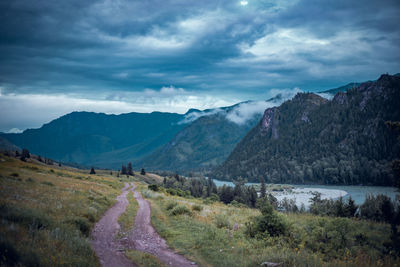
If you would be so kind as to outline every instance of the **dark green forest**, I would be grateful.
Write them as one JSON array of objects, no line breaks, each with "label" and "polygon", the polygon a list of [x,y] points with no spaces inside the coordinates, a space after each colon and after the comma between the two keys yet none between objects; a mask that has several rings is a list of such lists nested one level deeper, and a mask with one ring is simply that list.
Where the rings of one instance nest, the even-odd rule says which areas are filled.
[{"label": "dark green forest", "polygon": [[387,122],[400,120],[400,76],[382,75],[378,81],[364,83],[345,92],[340,92],[330,101],[311,93],[302,93],[278,107],[266,110],[263,118],[256,127],[252,129],[238,145],[222,166],[214,170],[211,176],[218,179],[227,180],[234,180],[241,176],[251,182],[257,182],[261,176],[269,183],[290,183],[301,184],[305,183],[336,184],[390,185],[395,184],[392,167],[392,162],[400,157],[400,143],[397,137],[398,133],[389,127]]}]

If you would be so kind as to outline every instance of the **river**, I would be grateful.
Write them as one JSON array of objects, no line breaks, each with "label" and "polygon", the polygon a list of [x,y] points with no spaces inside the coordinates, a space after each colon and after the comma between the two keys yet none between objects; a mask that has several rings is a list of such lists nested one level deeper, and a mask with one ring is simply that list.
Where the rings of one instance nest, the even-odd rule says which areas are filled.
[{"label": "river", "polygon": [[[296,204],[300,207],[303,203],[307,208],[310,204],[309,201],[312,196],[312,192],[320,192],[323,199],[330,199],[328,198],[336,199],[342,196],[346,200],[351,196],[354,200],[357,205],[362,204],[365,200],[367,194],[377,195],[382,194],[386,195],[394,200],[396,196],[396,194],[400,196],[400,192],[394,187],[366,186],[351,186],[329,185],[290,185],[294,187],[294,189],[290,191],[273,191],[272,193],[278,200],[282,200],[283,198],[294,199],[296,200]],[[235,186],[232,182],[221,181],[217,180],[213,180],[215,184],[219,187],[224,185]],[[259,183],[247,183],[247,185],[255,185]]]}]

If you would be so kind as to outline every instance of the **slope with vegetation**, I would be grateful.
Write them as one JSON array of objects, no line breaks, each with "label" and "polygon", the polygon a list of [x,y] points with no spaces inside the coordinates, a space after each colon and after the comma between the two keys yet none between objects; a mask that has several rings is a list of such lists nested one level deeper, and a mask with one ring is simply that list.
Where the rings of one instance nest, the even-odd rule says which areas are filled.
[{"label": "slope with vegetation", "polygon": [[139,163],[147,168],[155,170],[190,171],[195,171],[208,170],[222,163],[229,155],[240,140],[257,122],[261,118],[262,114],[256,114],[249,120],[242,124],[238,124],[227,119],[224,111],[199,118],[181,130],[175,137],[162,147],[143,160],[143,163]]},{"label": "slope with vegetation", "polygon": [[143,113],[132,113],[117,115],[107,115],[102,113],[82,112],[73,112],[44,125],[38,129],[29,129],[19,134],[1,134],[17,146],[28,148],[33,153],[58,160],[67,163],[76,163],[85,166],[100,166],[104,168],[119,168],[122,162],[135,161],[157,149],[171,139],[185,125],[177,123],[184,119],[184,114],[154,112],[149,114]]},{"label": "slope with vegetation", "polygon": [[400,143],[394,132],[387,127],[387,121],[400,121],[400,76],[382,75],[376,82],[367,82],[344,93],[338,93],[330,102],[312,93],[300,94],[278,107],[265,110],[263,118],[256,127],[252,129],[238,145],[222,166],[216,169],[212,176],[219,179],[230,180],[240,177],[246,178],[250,181],[258,181],[260,176],[264,177],[265,181],[271,183],[289,183],[348,184],[393,185],[393,175],[391,165],[392,160],[400,157]]},{"label": "slope with vegetation", "polygon": [[[264,198],[252,193],[254,188],[246,187],[239,181],[233,189],[216,188],[212,180],[199,179],[176,176],[163,178],[149,173],[121,178],[111,175],[109,171],[96,170],[96,174],[89,175],[89,170],[82,170],[56,165],[48,165],[36,160],[36,156],[32,155],[23,161],[18,158],[0,155],[0,265],[47,266],[63,265],[86,266],[98,266],[99,262],[91,248],[89,240],[92,227],[113,204],[126,181],[134,181],[141,192],[152,204],[152,223],[159,234],[167,240],[168,246],[192,259],[200,266],[257,266],[265,262],[283,263],[290,266],[394,266],[399,259],[400,245],[398,233],[399,205],[394,205],[389,199],[368,199],[361,208],[362,214],[357,218],[345,214],[352,206],[346,203],[323,201],[316,196],[312,205],[313,214],[301,212],[289,203],[275,203],[268,193]],[[118,237],[123,237],[136,227],[133,222],[139,207],[131,192],[128,196],[129,205],[119,219],[121,229]],[[124,254],[139,266],[161,266],[160,260],[149,254],[127,249]],[[286,207],[287,214],[275,211],[278,206]],[[219,202],[220,199],[229,205]]]},{"label": "slope with vegetation", "polygon": [[199,266],[257,266],[275,263],[287,266],[397,266],[399,249],[398,235],[393,236],[390,225],[371,221],[352,218],[341,218],[333,216],[318,216],[307,213],[290,212],[285,214],[275,211],[268,198],[260,198],[257,202],[258,209],[235,205],[227,205],[209,198],[194,198],[189,195],[179,196],[174,192],[159,186],[150,186],[150,191],[142,186],[142,194],[152,202],[152,222],[157,230],[167,241],[169,245],[189,257],[193,258]]},{"label": "slope with vegetation", "polygon": [[19,159],[0,155],[0,253],[0,265],[45,266],[63,265],[76,266],[98,266],[95,255],[90,246],[88,239],[92,226],[113,203],[123,184],[119,179],[112,177],[107,173],[99,171],[97,175],[88,175],[89,171],[81,171],[76,169],[56,166],[50,166],[30,158],[24,162]]}]

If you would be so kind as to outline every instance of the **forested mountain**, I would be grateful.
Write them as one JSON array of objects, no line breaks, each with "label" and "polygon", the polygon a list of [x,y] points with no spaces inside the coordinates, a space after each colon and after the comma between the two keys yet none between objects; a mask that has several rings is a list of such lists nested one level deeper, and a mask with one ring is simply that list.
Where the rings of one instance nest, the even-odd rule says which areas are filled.
[{"label": "forested mountain", "polygon": [[340,92],[346,92],[346,91],[355,87],[357,87],[362,83],[357,83],[353,82],[346,85],[324,91],[320,92],[323,93],[327,93],[335,95],[336,94]]},{"label": "forested mountain", "polygon": [[222,110],[217,113],[201,117],[189,124],[183,129],[170,141],[162,147],[147,157],[139,164],[143,165],[146,169],[161,170],[184,171],[193,171],[208,170],[220,164],[227,158],[241,138],[246,135],[249,130],[255,126],[262,116],[262,113],[257,113],[243,123],[239,124],[232,121],[227,118],[227,111]]},{"label": "forested mountain", "polygon": [[377,81],[363,83],[359,86],[344,92],[337,93],[333,99],[329,101],[311,93],[302,93],[278,107],[270,108],[266,110],[262,119],[243,139],[224,163],[213,172],[212,177],[227,180],[233,180],[240,176],[251,181],[258,181],[261,176],[268,182],[279,183],[312,183],[335,184],[364,184],[387,185],[392,184],[391,160],[400,157],[400,145],[396,135],[386,126],[385,121],[400,121],[400,76],[382,75]]},{"label": "forested mountain", "polygon": [[1,134],[6,138],[19,147],[27,148],[33,153],[65,162],[91,166],[92,165],[104,168],[120,168],[121,164],[128,161],[135,161],[160,147],[168,141],[186,125],[177,123],[184,119],[184,115],[172,113],[155,112],[151,113],[132,113],[117,115],[107,115],[102,113],[82,112],[74,112],[54,120],[38,129],[29,129],[20,134]]},{"label": "forested mountain", "polygon": [[8,140],[0,136],[0,151],[17,151],[15,150],[21,151],[21,148],[18,147],[12,143]]}]

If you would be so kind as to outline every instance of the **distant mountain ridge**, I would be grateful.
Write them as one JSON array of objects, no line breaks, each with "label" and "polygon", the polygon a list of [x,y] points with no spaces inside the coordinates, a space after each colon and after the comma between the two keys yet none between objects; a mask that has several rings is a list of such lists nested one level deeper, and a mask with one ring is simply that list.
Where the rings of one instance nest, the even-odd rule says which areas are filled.
[{"label": "distant mountain ridge", "polygon": [[[157,112],[149,113],[130,113],[118,115],[109,115],[101,113],[85,112],[73,112],[50,122],[37,129],[29,129],[21,133],[9,134],[1,133],[1,137],[6,139],[8,143],[17,147],[27,148],[33,153],[67,163],[76,165],[118,169],[123,163],[132,162],[136,168],[144,167],[150,170],[164,170],[186,172],[200,170],[208,171],[224,162],[240,141],[261,119],[265,108],[278,106],[286,100],[291,99],[295,94],[284,94],[265,101],[246,101],[231,106],[204,110],[190,109],[187,113],[183,114]],[[354,83],[338,88],[324,91],[330,94],[336,90],[346,90],[354,85]]]},{"label": "distant mountain ridge", "polygon": [[202,111],[193,111],[193,113],[187,115],[185,121],[191,121],[175,137],[162,147],[139,162],[139,164],[150,170],[169,170],[182,172],[193,171],[208,171],[220,164],[226,159],[233,150],[236,145],[247,133],[252,128],[253,128],[262,117],[263,112],[266,107],[277,106],[281,104],[285,99],[282,95],[278,95],[265,101],[247,101],[236,104],[232,106]]},{"label": "distant mountain ridge", "polygon": [[19,146],[27,148],[33,153],[69,163],[76,163],[88,166],[92,165],[104,168],[119,168],[123,162],[133,161],[150,153],[171,139],[171,138],[185,126],[177,123],[184,118],[184,115],[173,113],[164,113],[160,112],[146,113],[130,113],[118,115],[107,115],[102,113],[84,112],[72,112],[44,125],[38,129],[29,129],[19,134],[2,134],[2,136]]},{"label": "distant mountain ridge", "polygon": [[287,101],[280,106],[267,109],[261,121],[244,137],[224,163],[219,167],[215,169],[211,176],[218,179],[233,180],[240,176],[254,182],[258,181],[261,175],[267,182],[281,183],[365,184],[384,185],[392,185],[392,172],[390,166],[391,160],[400,157],[400,145],[398,139],[385,125],[385,121],[400,121],[400,75],[382,75],[377,81],[364,83],[346,92],[338,92],[331,102],[312,93],[300,93],[294,99]]}]

